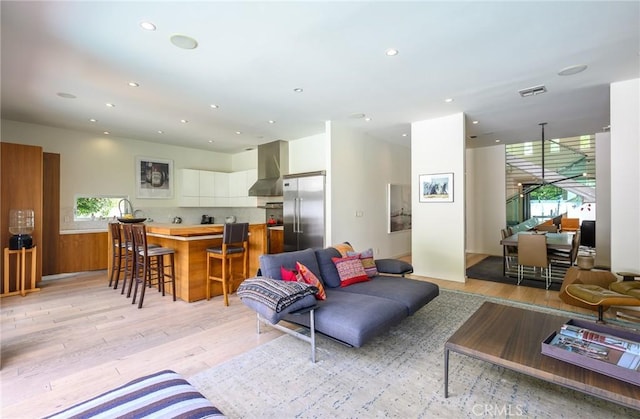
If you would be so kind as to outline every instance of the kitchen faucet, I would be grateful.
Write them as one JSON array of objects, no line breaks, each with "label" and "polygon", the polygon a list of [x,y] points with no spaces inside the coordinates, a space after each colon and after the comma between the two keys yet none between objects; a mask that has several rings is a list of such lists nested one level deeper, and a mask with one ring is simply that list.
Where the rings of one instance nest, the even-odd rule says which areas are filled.
[{"label": "kitchen faucet", "polygon": [[[124,214],[132,214],[132,216],[134,212],[133,207],[131,203],[128,199],[124,198],[125,199],[121,199],[118,203],[118,208],[120,212],[120,216],[124,218]],[[123,210],[122,205],[124,202],[124,213]]]}]

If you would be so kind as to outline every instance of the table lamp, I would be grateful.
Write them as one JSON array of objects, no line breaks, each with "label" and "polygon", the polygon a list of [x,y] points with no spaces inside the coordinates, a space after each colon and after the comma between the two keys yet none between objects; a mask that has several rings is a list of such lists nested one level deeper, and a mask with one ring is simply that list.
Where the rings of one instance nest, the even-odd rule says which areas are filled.
[{"label": "table lamp", "polygon": [[34,210],[30,209],[10,209],[9,232],[12,234],[9,245],[10,250],[19,250],[24,248],[28,249],[33,247],[33,242],[31,234],[34,228]]}]

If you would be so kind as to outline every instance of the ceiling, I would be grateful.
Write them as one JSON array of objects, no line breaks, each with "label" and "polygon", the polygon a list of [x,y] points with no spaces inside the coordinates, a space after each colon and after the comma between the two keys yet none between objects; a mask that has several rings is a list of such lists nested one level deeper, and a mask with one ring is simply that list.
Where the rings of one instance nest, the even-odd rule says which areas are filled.
[{"label": "ceiling", "polygon": [[[410,146],[411,123],[464,111],[467,117],[467,147],[473,147],[540,139],[540,122],[547,122],[546,139],[597,133],[609,124],[609,83],[640,77],[640,2],[328,2],[183,2],[88,2],[73,1],[23,2],[1,1],[1,117],[5,119],[134,139],[234,154],[274,140],[292,140],[324,132],[326,120],[396,144]],[[196,39],[196,49],[180,49],[169,41],[176,34]],[[544,84],[547,93],[522,98],[517,91]],[[571,76],[557,75],[561,69],[586,64],[587,70]],[[140,25],[144,20],[156,24],[156,31],[143,30]],[[400,51],[395,57],[384,54],[390,47]]]}]

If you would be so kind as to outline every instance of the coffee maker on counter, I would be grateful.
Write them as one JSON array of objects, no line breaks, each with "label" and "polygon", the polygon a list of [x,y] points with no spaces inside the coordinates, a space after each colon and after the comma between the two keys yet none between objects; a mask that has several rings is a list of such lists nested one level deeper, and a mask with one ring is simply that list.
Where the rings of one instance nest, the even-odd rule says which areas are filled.
[{"label": "coffee maker on counter", "polygon": [[213,216],[203,215],[202,214],[201,224],[214,224],[214,218]]}]

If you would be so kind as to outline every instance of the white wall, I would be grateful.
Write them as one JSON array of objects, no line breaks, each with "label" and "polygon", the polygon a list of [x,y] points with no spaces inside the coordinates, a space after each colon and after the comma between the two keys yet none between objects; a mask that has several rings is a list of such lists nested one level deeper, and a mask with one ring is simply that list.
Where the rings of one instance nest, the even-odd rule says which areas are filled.
[{"label": "white wall", "polygon": [[[327,170],[327,181],[331,196],[328,202],[328,211],[331,215],[327,237],[327,245],[348,241],[358,250],[373,248],[376,257],[396,257],[410,254],[411,231],[387,233],[387,183],[410,184],[410,149],[378,140],[363,134],[358,134],[334,123],[327,123],[328,147],[323,148],[330,153],[330,166]],[[363,216],[355,216],[359,212]]]},{"label": "white wall", "polygon": [[466,150],[466,221],[467,225],[466,234],[466,251],[470,253],[481,253],[502,256],[503,252],[502,247],[499,243],[501,238],[500,230],[506,227],[505,150],[504,144],[495,146],[469,149]]},{"label": "white wall", "polygon": [[289,174],[318,171],[327,169],[327,134],[323,132],[315,135],[298,139],[289,142]]},{"label": "white wall", "polygon": [[596,240],[596,248],[595,265],[598,267],[611,267],[611,159],[611,137],[609,132],[596,133],[596,195],[597,211],[596,230],[595,234]]},{"label": "white wall", "polygon": [[626,271],[640,272],[640,78],[611,84],[611,171],[611,267],[613,272]]},{"label": "white wall", "polygon": [[[411,171],[413,189],[412,194],[413,233],[412,244],[412,259],[415,273],[419,275],[462,282],[466,281],[465,272],[465,196],[466,192],[465,181],[465,127],[464,114],[460,113],[450,116],[412,123]],[[454,173],[454,203],[419,203],[418,175],[431,173]]]}]

